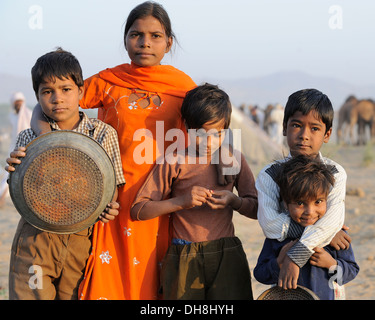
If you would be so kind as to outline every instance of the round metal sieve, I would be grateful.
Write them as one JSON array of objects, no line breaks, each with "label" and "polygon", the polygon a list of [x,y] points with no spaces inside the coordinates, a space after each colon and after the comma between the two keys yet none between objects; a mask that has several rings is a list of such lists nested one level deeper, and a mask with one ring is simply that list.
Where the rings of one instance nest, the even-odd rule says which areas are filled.
[{"label": "round metal sieve", "polygon": [[89,227],[97,221],[98,217],[112,199],[115,191],[115,174],[111,160],[100,144],[93,139],[83,134],[72,131],[54,131],[43,135],[34,140],[26,146],[26,157],[21,159],[21,164],[17,166],[15,171],[10,174],[9,189],[12,200],[17,210],[25,220],[37,228],[45,231],[57,233],[75,233]]},{"label": "round metal sieve", "polygon": [[261,294],[257,299],[258,300],[319,300],[319,298],[314,292],[309,289],[302,286],[298,285],[296,289],[290,289],[286,290],[278,286],[270,287],[272,288],[268,289]]}]

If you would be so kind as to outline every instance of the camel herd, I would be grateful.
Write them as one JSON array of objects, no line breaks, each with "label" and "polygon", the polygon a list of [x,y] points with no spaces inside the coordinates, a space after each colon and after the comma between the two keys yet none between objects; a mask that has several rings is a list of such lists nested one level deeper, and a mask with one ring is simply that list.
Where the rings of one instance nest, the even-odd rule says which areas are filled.
[{"label": "camel herd", "polygon": [[[369,128],[370,139],[375,138],[375,102],[370,99],[365,99],[359,100],[354,96],[349,96],[339,110],[338,116],[337,135],[337,143],[341,143],[348,142],[354,145],[362,145],[366,144],[369,138],[366,132],[366,128]],[[357,124],[357,135],[354,134],[354,129]]]}]

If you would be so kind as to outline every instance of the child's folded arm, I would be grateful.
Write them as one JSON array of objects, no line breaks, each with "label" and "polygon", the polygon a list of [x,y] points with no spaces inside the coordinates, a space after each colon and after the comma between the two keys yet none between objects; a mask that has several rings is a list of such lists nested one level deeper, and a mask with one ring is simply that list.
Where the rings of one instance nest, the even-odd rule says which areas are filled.
[{"label": "child's folded arm", "polygon": [[278,280],[280,269],[277,261],[277,257],[273,250],[272,242],[270,239],[266,239],[263,246],[262,250],[258,258],[257,264],[253,271],[253,274],[256,280],[263,284],[274,284],[278,282]]},{"label": "child's folded arm", "polygon": [[52,130],[51,129],[50,125],[46,119],[41,107],[42,106],[38,103],[37,103],[33,110],[32,115],[31,122],[30,120],[30,125],[35,134],[38,136],[44,133],[50,132]]},{"label": "child's folded arm", "polygon": [[88,78],[84,82],[84,89],[85,93],[80,102],[80,107],[84,109],[88,109],[104,107],[103,106],[104,95],[109,93],[112,87],[111,85],[101,78],[99,74],[95,74]]},{"label": "child's folded arm", "polygon": [[241,204],[236,210],[241,214],[248,217],[253,219],[257,219],[258,202],[258,198],[257,193],[255,186],[255,179],[253,174],[249,166],[246,161],[245,157],[241,153],[241,168],[240,172],[237,176],[235,183],[235,186],[238,192],[238,195],[241,199]]},{"label": "child's folded arm", "polygon": [[146,203],[149,201],[145,200],[141,200],[141,201],[133,203],[133,204],[130,211],[130,215],[133,221],[134,220],[140,220],[139,216],[141,211]]},{"label": "child's folded arm", "polygon": [[131,209],[130,213],[133,220],[137,220],[139,221],[152,219],[166,214],[169,214],[182,209],[178,202],[178,198],[172,198],[158,201],[154,200],[142,200],[139,202],[135,203]]},{"label": "child's folded arm", "polygon": [[295,264],[301,268],[306,264],[314,252],[308,248],[300,241],[298,241],[287,253],[287,254],[292,260]]},{"label": "child's folded arm", "polygon": [[175,199],[168,199],[171,192],[171,187],[174,179],[178,176],[179,172],[176,166],[171,166],[166,162],[162,164],[156,164],[147,177],[144,183],[140,189],[132,205],[130,212],[131,218],[134,220],[147,220],[169,213],[182,209],[175,204]]},{"label": "child's folded arm", "polygon": [[302,226],[293,220],[291,218],[290,224],[287,235],[287,238],[296,239],[301,237],[304,231],[305,227]]},{"label": "child's folded arm", "polygon": [[[354,258],[354,254],[351,247],[347,250],[341,250],[338,252],[338,256],[336,259],[338,268],[341,268],[336,271],[337,272],[341,273],[339,274],[338,275],[337,280],[341,280],[343,285],[353,280],[357,275],[360,269]],[[341,279],[338,279],[340,275]]]},{"label": "child's folded arm", "polygon": [[258,220],[266,237],[272,239],[276,239],[282,242],[287,237],[289,226],[291,221],[290,217],[286,212],[282,212],[279,203],[279,188],[275,182],[269,174],[262,170],[259,174],[255,184],[258,194]]}]

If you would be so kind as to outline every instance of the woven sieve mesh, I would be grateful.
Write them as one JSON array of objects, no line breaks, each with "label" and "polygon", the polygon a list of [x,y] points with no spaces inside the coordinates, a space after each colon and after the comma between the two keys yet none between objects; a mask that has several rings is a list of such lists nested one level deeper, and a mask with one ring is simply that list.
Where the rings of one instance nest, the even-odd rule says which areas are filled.
[{"label": "woven sieve mesh", "polygon": [[290,289],[286,290],[280,287],[276,286],[275,286],[270,289],[265,291],[258,299],[261,300],[315,300],[318,298],[312,294],[308,291],[299,286],[295,289]]},{"label": "woven sieve mesh", "polygon": [[63,225],[71,225],[82,221],[89,217],[99,205],[103,191],[103,187],[102,178],[100,170],[94,161],[86,154],[76,149],[64,147],[58,147],[46,151],[35,158],[25,173],[23,180],[23,191],[25,200],[29,208],[42,220],[50,224]]}]

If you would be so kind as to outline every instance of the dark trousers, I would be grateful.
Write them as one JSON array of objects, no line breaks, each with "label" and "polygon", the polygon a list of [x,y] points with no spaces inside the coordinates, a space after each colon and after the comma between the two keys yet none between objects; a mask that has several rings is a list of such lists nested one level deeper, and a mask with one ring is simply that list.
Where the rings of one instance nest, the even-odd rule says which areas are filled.
[{"label": "dark trousers", "polygon": [[251,277],[247,259],[240,240],[236,237],[230,237],[211,241],[194,243],[186,245],[171,245],[163,261],[161,276],[161,282],[164,299],[169,300],[181,299],[182,300],[229,300],[233,299],[238,300],[253,300],[251,284]]}]

